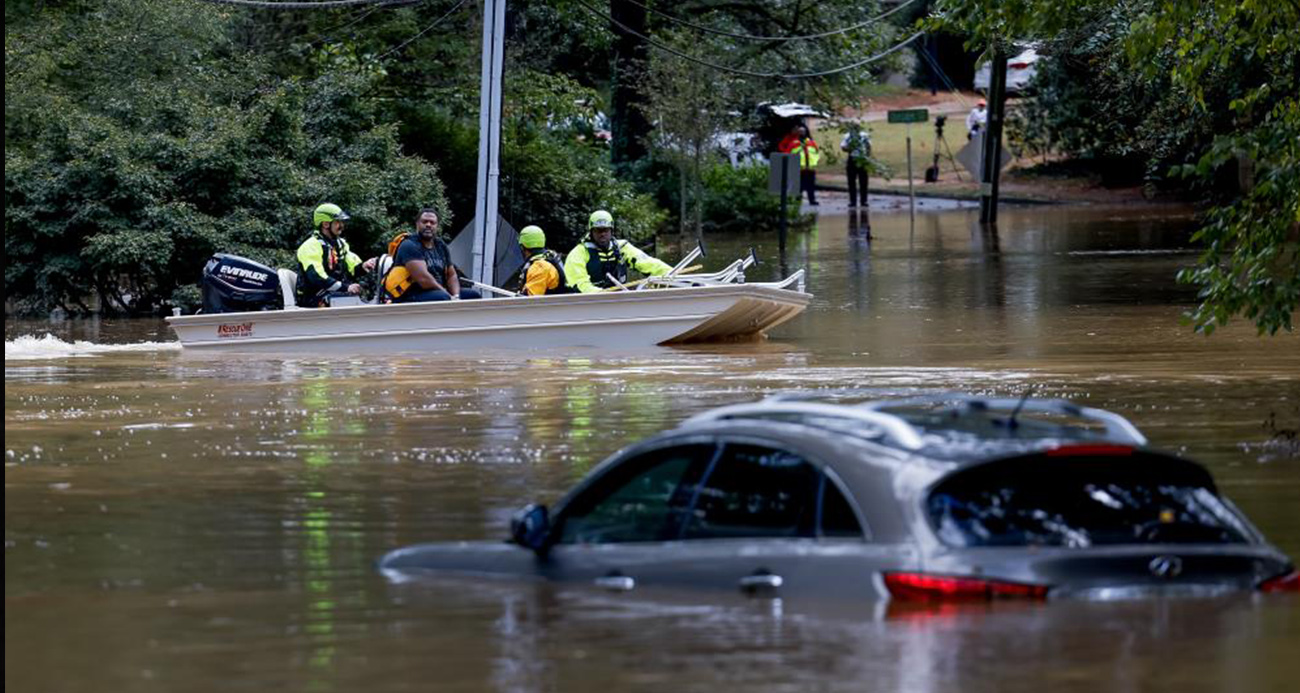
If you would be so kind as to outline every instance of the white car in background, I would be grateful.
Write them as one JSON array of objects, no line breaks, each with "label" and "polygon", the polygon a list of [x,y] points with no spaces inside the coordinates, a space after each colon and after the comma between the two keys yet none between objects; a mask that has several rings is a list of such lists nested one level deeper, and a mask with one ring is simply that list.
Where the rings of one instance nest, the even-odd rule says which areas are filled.
[{"label": "white car in background", "polygon": [[[1018,94],[1027,91],[1031,82],[1037,74],[1037,66],[1040,56],[1035,48],[1030,47],[1015,56],[1008,59],[1007,64],[1006,93],[1011,94]],[[991,64],[986,62],[976,69],[974,80],[974,90],[987,95],[990,87],[991,73]]]}]

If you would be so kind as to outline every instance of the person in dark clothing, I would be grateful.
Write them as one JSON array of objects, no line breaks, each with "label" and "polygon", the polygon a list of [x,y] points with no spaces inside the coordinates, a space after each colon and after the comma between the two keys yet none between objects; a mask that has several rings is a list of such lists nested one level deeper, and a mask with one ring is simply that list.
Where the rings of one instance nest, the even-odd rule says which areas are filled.
[{"label": "person in dark clothing", "polygon": [[[456,269],[451,260],[448,245],[438,236],[439,220],[436,210],[427,207],[421,211],[416,221],[417,234],[406,238],[398,247],[394,256],[394,265],[390,273],[406,273],[406,286],[394,300],[399,303],[469,299],[477,299],[482,297],[475,289],[462,289]],[[386,285],[400,282],[386,281]]]},{"label": "person in dark clothing", "polygon": [[849,208],[868,207],[868,175],[870,166],[871,146],[870,135],[857,123],[850,123],[841,143],[841,150],[847,153],[846,171],[849,191]]}]

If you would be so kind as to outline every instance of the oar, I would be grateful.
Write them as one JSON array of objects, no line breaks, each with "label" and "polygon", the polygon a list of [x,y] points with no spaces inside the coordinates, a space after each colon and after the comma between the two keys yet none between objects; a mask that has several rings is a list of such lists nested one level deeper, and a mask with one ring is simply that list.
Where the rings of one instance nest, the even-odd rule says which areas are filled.
[{"label": "oar", "polygon": [[[648,277],[624,284],[619,282],[611,276],[607,275],[611,280],[615,282],[616,286],[605,288],[604,291],[617,291],[631,289],[657,277]],[[681,270],[679,274],[675,275],[677,279],[689,276],[685,274],[702,269],[704,265],[694,265]]]},{"label": "oar", "polygon": [[517,297],[519,294],[490,285],[465,278],[461,280],[477,288],[479,288],[498,295],[509,297]]}]

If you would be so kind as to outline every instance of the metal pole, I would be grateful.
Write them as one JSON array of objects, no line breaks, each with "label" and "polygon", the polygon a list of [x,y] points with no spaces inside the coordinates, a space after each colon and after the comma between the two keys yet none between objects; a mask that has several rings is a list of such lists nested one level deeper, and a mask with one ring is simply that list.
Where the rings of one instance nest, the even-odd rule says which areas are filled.
[{"label": "metal pole", "polygon": [[499,200],[498,195],[502,76],[505,6],[507,0],[484,0],[480,95],[479,157],[471,275],[476,282],[495,284],[494,277]]},{"label": "metal pole", "polygon": [[787,228],[788,216],[787,212],[788,194],[788,178],[789,168],[787,161],[781,160],[781,169],[780,202],[779,237],[779,249],[783,258],[786,250]]},{"label": "metal pole", "polygon": [[988,117],[984,135],[984,146],[981,170],[981,207],[980,222],[985,223],[996,223],[1001,161],[1002,140],[1005,109],[1005,93],[1007,56],[1000,47],[994,50],[989,90]]},{"label": "metal pole", "polygon": [[911,122],[908,122],[906,126],[907,130],[906,141],[907,160],[909,191],[909,212],[911,221],[914,225],[915,215],[915,201],[913,177],[912,147],[911,126]]}]

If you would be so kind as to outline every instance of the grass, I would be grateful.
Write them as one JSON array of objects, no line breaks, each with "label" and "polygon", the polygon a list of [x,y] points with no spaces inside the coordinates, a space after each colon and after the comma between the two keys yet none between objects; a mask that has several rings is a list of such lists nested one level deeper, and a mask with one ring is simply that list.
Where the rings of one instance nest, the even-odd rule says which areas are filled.
[{"label": "grass", "polygon": [[[871,135],[873,156],[889,168],[891,177],[905,181],[907,176],[907,141],[908,126],[904,124],[892,124],[882,121],[874,121],[865,124]],[[935,141],[934,112],[929,123],[912,124],[911,128],[912,144],[913,177],[919,179],[923,177],[925,169],[932,165]],[[843,168],[845,156],[838,148],[844,131],[840,128],[829,125],[815,131],[812,135],[824,153],[818,168],[822,170]],[[967,142],[965,133],[964,114],[950,114],[945,129],[945,136],[954,156]],[[940,145],[944,157],[940,167],[947,171],[950,167],[946,157],[947,152]]]}]

